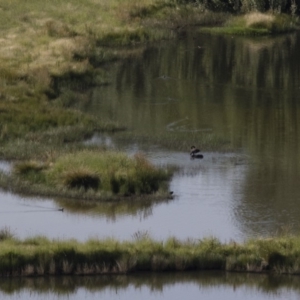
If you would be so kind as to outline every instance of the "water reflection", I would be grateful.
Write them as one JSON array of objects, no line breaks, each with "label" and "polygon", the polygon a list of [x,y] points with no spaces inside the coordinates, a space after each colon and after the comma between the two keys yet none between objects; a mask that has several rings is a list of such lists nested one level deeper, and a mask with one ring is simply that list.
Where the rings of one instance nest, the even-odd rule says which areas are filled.
[{"label": "water reflection", "polygon": [[205,299],[288,299],[299,299],[299,277],[286,277],[249,274],[229,274],[210,272],[203,273],[147,274],[143,274],[127,276],[61,277],[2,279],[0,281],[0,291],[1,299],[12,299],[12,297],[26,299],[64,299],[72,297],[72,299],[116,299],[114,298],[123,299],[182,299],[187,296],[193,299],[205,297]]},{"label": "water reflection", "polygon": [[[222,137],[229,148],[243,153],[244,157],[250,158],[250,162],[238,168],[238,163],[229,165],[224,173],[223,165],[215,162],[209,149],[203,149],[206,154],[202,167],[195,171],[196,175],[192,178],[185,175],[175,177],[172,184],[179,198],[178,204],[190,209],[185,217],[191,222],[189,215],[193,215],[193,211],[205,211],[199,216],[209,215],[211,232],[218,235],[224,226],[231,230],[234,237],[238,231],[244,236],[275,234],[286,224],[294,232],[300,232],[298,196],[300,192],[298,182],[300,167],[298,158],[300,114],[299,99],[300,80],[299,33],[271,38],[238,38],[202,35],[192,35],[185,40],[154,46],[147,49],[139,59],[129,59],[124,63],[116,65],[111,74],[115,80],[113,85],[96,89],[89,109],[103,118],[108,116],[127,126],[131,130],[130,135],[116,136],[115,147],[128,150],[132,147],[141,149],[151,157],[152,151],[148,149],[159,144],[174,149],[187,151],[189,146],[205,136],[212,140],[214,136]],[[190,164],[178,153],[178,158],[172,161],[186,170]],[[190,206],[192,193],[200,201]],[[149,136],[158,143],[149,146]],[[174,156],[170,153],[171,158],[165,157],[165,163],[171,161]],[[214,205],[219,206],[218,210],[208,209]],[[161,155],[161,148],[156,151],[157,156]],[[204,206],[208,198],[211,206]],[[175,212],[183,220],[182,212]],[[225,155],[214,155],[219,159]],[[168,208],[172,211],[171,203]]]},{"label": "water reflection", "polygon": [[11,163],[4,161],[0,161],[0,171],[5,173],[9,173],[11,170]]},{"label": "water reflection", "polygon": [[96,201],[82,201],[66,199],[55,199],[55,202],[61,207],[63,207],[66,212],[77,215],[82,215],[97,218],[102,217],[110,222],[116,222],[119,218],[129,216],[142,220],[146,219],[153,215],[153,210],[155,206],[162,203],[166,204],[173,199],[169,199],[161,200],[152,200],[148,199],[142,200],[142,199],[122,201],[104,203],[100,203]]}]

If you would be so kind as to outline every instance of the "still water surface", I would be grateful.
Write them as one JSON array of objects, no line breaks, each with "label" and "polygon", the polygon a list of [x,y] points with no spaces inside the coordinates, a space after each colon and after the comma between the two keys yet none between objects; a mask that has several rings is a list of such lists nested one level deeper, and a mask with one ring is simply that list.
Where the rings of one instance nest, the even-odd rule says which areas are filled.
[{"label": "still water surface", "polygon": [[[236,240],[240,241],[253,236],[268,236],[283,231],[300,233],[300,183],[300,162],[299,158],[300,140],[299,130],[300,126],[300,36],[294,35],[257,39],[222,37],[202,35],[193,35],[185,40],[156,45],[141,51],[140,57],[110,66],[108,80],[111,84],[94,89],[89,100],[77,106],[102,118],[109,118],[127,126],[130,133],[122,133],[111,136],[96,136],[86,143],[105,144],[112,148],[124,150],[131,154],[141,151],[154,163],[161,166],[172,164],[180,167],[169,185],[174,194],[174,199],[160,202],[90,205],[79,209],[64,200],[40,199],[29,199],[8,193],[1,193],[0,227],[9,227],[18,237],[40,234],[53,238],[73,238],[84,240],[93,237],[114,237],[120,239],[131,239],[136,232],[146,232],[155,239],[165,239],[171,236],[196,239],[212,235],[223,241]],[[253,287],[240,287],[236,289],[220,286],[215,286],[211,289],[203,290],[206,299],[216,299],[228,294],[228,299],[239,299],[247,294],[252,299],[298,299],[299,291],[285,289],[275,294],[266,294]],[[179,299],[180,291],[189,289],[189,297],[199,296],[199,286],[190,283],[178,284],[164,289],[163,298]],[[132,294],[148,299],[163,297],[157,292],[150,292],[148,288],[142,287],[138,289],[129,286],[116,298],[125,299],[132,298]],[[191,144],[201,147],[204,156],[203,160],[190,160],[188,152]],[[85,289],[78,289],[75,296],[92,299],[94,293]],[[214,152],[214,141],[223,145],[226,151]],[[28,296],[39,299],[34,293],[22,290],[22,299]],[[101,298],[113,298],[109,290],[101,293]],[[1,168],[9,172],[9,165],[1,163]],[[64,206],[64,213],[57,210]]]},{"label": "still water surface", "polygon": [[0,280],[0,295],[1,299],[78,299],[118,299],[122,300],[133,299],[183,299],[187,297],[190,299],[219,299],[232,300],[236,299],[277,300],[281,299],[292,300],[299,299],[299,278],[272,277],[272,276],[244,274],[229,274],[205,272],[206,273],[170,274],[141,274],[138,276],[88,277],[74,277],[46,278],[4,279]]}]

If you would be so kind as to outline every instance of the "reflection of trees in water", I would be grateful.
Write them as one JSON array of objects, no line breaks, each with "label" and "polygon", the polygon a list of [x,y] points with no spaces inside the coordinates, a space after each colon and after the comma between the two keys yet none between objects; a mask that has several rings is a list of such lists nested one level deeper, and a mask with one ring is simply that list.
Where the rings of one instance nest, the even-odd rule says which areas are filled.
[{"label": "reflection of trees in water", "polygon": [[59,206],[64,207],[64,211],[74,214],[79,214],[88,215],[96,218],[104,216],[109,220],[114,222],[121,217],[127,216],[131,216],[138,217],[142,220],[147,218],[152,215],[153,207],[162,203],[167,203],[171,199],[163,200],[147,200],[149,199],[131,200],[127,199],[114,202],[101,203],[94,201],[85,201],[57,199],[56,201]]},{"label": "reflection of trees in water", "polygon": [[[145,50],[141,57],[128,59],[116,69],[114,85],[101,88],[95,92],[94,102],[98,105],[100,114],[112,116],[132,129],[150,134],[156,133],[166,129],[166,125],[176,121],[189,118],[188,130],[212,130],[231,138],[232,142],[238,146],[249,130],[249,125],[257,126],[253,130],[259,130],[257,118],[270,120],[269,113],[264,110],[265,106],[274,106],[273,118],[280,119],[280,113],[287,114],[291,107],[282,104],[289,98],[296,98],[298,92],[295,88],[300,81],[298,52],[299,42],[294,35],[281,37],[273,39],[261,38],[257,39],[208,36],[202,35],[195,39],[188,39],[151,47]],[[168,101],[173,98],[177,101]],[[198,45],[204,46],[198,49]]]},{"label": "reflection of trees in water", "polygon": [[201,290],[206,289],[219,289],[222,287],[227,287],[235,289],[242,288],[250,288],[255,291],[259,291],[268,296],[276,295],[286,289],[295,291],[299,291],[299,278],[296,276],[274,276],[257,274],[229,273],[211,272],[199,272],[167,273],[160,274],[150,273],[143,273],[138,275],[124,276],[115,275],[111,276],[104,275],[98,276],[81,276],[26,278],[19,279],[13,278],[0,280],[0,289],[2,293],[7,294],[18,293],[27,290],[31,293],[58,295],[75,295],[80,288],[94,293],[106,292],[111,291],[115,293],[123,292],[132,287],[138,291],[143,287],[147,287],[150,293],[163,291],[165,289],[179,284],[188,286],[190,284],[197,285]]},{"label": "reflection of trees in water", "polygon": [[286,233],[300,233],[299,217],[300,213],[299,198],[299,166],[296,162],[294,169],[289,169],[281,164],[277,159],[266,166],[259,164],[250,168],[246,174],[245,180],[243,186],[238,188],[242,197],[236,201],[235,210],[234,210],[236,219],[238,220],[244,232],[247,232],[247,235],[270,235]]},{"label": "reflection of trees in water", "polygon": [[[300,191],[297,182],[300,171],[298,156],[300,145],[299,131],[300,123],[299,93],[300,89],[300,35],[293,34],[270,38],[254,38],[202,35],[189,37],[184,40],[153,46],[145,50],[139,58],[128,59],[116,69],[114,85],[97,90],[93,100],[102,115],[109,115],[135,131],[147,136],[168,135],[169,140],[174,136],[174,143],[185,143],[184,137],[180,138],[180,134],[193,137],[193,141],[197,139],[197,134],[214,134],[230,141],[231,149],[242,149],[256,160],[256,164],[250,164],[244,184],[236,189],[239,193],[236,203],[236,217],[246,231],[274,233],[282,224],[291,224],[300,227],[296,217],[299,213],[297,195]],[[184,123],[180,123],[168,130],[168,124],[173,124],[181,120],[189,120]],[[189,136],[183,130],[190,130]],[[166,101],[166,99],[176,99],[176,101]]]}]

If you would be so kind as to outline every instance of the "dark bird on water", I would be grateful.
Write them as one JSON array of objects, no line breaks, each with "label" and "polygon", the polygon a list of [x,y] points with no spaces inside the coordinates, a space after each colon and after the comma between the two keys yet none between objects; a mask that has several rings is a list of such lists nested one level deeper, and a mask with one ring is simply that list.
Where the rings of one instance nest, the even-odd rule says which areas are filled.
[{"label": "dark bird on water", "polygon": [[190,153],[191,158],[198,158],[202,159],[204,157],[202,156],[204,155],[200,154],[200,150],[194,146],[191,146]]}]

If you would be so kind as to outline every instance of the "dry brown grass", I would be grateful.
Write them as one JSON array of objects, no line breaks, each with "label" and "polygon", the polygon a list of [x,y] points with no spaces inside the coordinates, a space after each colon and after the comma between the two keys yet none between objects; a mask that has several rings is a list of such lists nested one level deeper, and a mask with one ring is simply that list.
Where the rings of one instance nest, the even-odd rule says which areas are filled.
[{"label": "dry brown grass", "polygon": [[[28,61],[30,56],[29,66],[34,61],[38,60],[48,64],[52,57],[55,61],[62,53],[64,58],[64,51],[68,52],[71,56],[73,51],[78,51],[79,48],[86,48],[86,41],[91,33],[97,35],[113,31],[121,31],[126,28],[129,28],[135,24],[125,24],[128,20],[129,15],[142,9],[156,2],[153,0],[134,1],[130,0],[121,1],[117,0],[107,1],[97,1],[93,0],[85,1],[56,1],[55,5],[50,2],[44,2],[43,5],[37,1],[30,1],[30,3],[19,0],[14,0],[6,3],[6,9],[0,10],[0,18],[11,18],[10,22],[4,30],[0,30],[0,40],[1,44],[0,53],[0,58],[10,58],[9,64],[16,62]],[[31,13],[23,13],[28,10]]]},{"label": "dry brown grass", "polygon": [[254,26],[257,24],[269,24],[273,22],[275,18],[275,16],[274,15],[257,12],[253,12],[246,15],[245,14],[245,18],[246,26],[249,27]]}]

